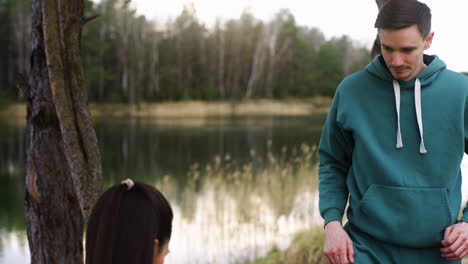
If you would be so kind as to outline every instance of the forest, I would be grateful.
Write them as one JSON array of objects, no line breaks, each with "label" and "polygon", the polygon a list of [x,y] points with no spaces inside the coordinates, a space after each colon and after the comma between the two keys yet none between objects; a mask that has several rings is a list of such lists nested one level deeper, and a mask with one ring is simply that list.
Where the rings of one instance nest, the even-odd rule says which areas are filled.
[{"label": "forest", "polygon": [[[238,19],[219,20],[213,25],[206,25],[198,18],[194,5],[186,5],[177,17],[163,21],[155,21],[138,14],[130,1],[114,0],[103,0],[99,2],[87,1],[86,14],[81,20],[84,25],[81,44],[85,70],[85,81],[90,101],[134,104],[150,102],[197,100],[211,101],[216,100],[237,100],[263,98],[280,99],[291,97],[332,96],[337,85],[344,76],[365,66],[370,60],[370,51],[345,35],[328,39],[320,29],[298,25],[293,15],[286,9],[278,11],[271,21],[262,21],[256,18],[248,11],[244,11]],[[22,84],[27,80],[30,52],[31,0],[0,0],[0,69],[0,101],[22,100]]]}]

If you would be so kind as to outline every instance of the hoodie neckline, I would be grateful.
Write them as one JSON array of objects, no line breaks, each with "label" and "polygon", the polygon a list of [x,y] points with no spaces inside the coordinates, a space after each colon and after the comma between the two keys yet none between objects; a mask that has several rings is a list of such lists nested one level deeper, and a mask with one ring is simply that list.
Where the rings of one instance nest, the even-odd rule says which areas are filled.
[{"label": "hoodie neckline", "polygon": [[[419,79],[422,87],[428,86],[437,76],[442,70],[446,68],[446,64],[436,55],[428,55],[424,54],[423,61],[428,66],[419,73],[412,79],[406,82],[401,80],[397,80],[399,84],[402,89],[414,89],[416,79]],[[365,69],[368,72],[387,82],[393,83],[394,79],[384,60],[382,55],[377,55],[373,60]]]},{"label": "hoodie neckline", "polygon": [[405,115],[410,113],[401,113],[400,105],[401,89],[414,89],[415,111],[417,118],[417,125],[420,136],[420,145],[419,154],[426,154],[427,150],[424,143],[423,128],[422,101],[421,88],[430,85],[440,72],[446,68],[445,63],[436,56],[424,55],[424,62],[426,63],[427,67],[420,72],[412,79],[406,82],[404,81],[394,79],[385,62],[382,55],[378,55],[366,68],[366,71],[382,80],[384,82],[382,87],[393,87],[394,91],[397,120],[397,139],[396,148],[399,149],[403,148],[403,141],[400,123],[400,115]]}]

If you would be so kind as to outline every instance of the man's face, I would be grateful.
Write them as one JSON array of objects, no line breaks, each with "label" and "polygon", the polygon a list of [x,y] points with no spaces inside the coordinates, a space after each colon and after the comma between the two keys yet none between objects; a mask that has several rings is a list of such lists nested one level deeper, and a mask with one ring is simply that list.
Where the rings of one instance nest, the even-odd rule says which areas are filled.
[{"label": "man's face", "polygon": [[434,33],[432,31],[424,40],[416,25],[411,26],[406,28],[394,30],[390,29],[380,29],[379,32],[383,57],[393,77],[398,80],[407,81],[412,79],[426,67],[423,61],[423,52],[430,47]]}]

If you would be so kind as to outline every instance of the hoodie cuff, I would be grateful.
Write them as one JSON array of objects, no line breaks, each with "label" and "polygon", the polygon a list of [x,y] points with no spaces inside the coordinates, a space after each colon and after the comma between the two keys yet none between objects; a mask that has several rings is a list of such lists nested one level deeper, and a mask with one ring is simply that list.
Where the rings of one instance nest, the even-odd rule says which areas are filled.
[{"label": "hoodie cuff", "polygon": [[463,216],[460,218],[459,222],[468,222],[468,212],[464,212]]},{"label": "hoodie cuff", "polygon": [[[333,221],[338,221],[342,222],[342,218],[343,216],[340,210],[336,208],[331,208],[327,210],[322,214],[322,215],[324,219],[324,226],[330,222]],[[468,215],[467,216],[468,218]]]}]

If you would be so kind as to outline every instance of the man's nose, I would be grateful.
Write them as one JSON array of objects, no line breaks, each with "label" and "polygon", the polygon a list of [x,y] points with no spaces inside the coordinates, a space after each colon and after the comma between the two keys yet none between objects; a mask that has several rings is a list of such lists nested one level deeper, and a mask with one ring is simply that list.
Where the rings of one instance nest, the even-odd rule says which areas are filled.
[{"label": "man's nose", "polygon": [[392,55],[392,66],[397,67],[404,65],[404,63],[403,56],[397,52],[394,52]]}]

